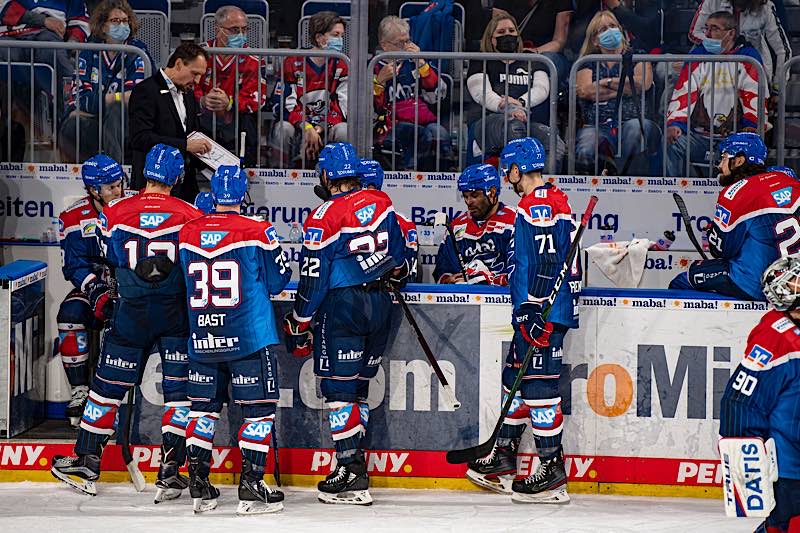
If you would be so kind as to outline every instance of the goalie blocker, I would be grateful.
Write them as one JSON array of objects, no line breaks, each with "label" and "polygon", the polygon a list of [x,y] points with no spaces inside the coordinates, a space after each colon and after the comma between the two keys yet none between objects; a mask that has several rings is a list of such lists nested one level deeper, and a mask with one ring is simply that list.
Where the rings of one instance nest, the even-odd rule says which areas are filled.
[{"label": "goalie blocker", "polygon": [[778,480],[778,467],[774,439],[764,440],[760,438],[744,438],[730,437],[720,439],[719,446],[723,475],[724,500],[726,515],[732,517],[768,517],[775,506],[773,483]]}]

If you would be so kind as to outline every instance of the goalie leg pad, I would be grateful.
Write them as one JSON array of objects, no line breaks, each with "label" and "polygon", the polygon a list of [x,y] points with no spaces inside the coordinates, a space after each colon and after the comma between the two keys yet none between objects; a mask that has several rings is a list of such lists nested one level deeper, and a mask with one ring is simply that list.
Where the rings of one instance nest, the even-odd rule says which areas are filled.
[{"label": "goalie leg pad", "polygon": [[724,504],[727,517],[767,517],[775,506],[773,482],[777,477],[777,462],[774,457],[774,443],[767,446],[761,438],[734,437],[720,438],[719,447],[723,477]]}]

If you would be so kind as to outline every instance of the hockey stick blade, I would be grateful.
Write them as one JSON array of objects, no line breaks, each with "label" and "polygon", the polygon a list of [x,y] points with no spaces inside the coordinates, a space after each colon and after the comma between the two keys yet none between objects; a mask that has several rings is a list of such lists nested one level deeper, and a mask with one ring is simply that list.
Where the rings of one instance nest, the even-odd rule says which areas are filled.
[{"label": "hockey stick blade", "polygon": [[[497,422],[491,435],[488,440],[476,446],[458,450],[447,451],[446,458],[447,462],[451,464],[460,464],[470,462],[486,456],[491,452],[520,385],[526,369],[530,363],[534,352],[532,344],[527,351],[513,384],[509,390],[506,400],[503,405]],[[595,206],[598,200],[597,196],[591,196],[573,240],[571,244],[565,261],[550,293],[544,304],[545,308],[542,314],[545,320],[549,313],[561,287],[574,261],[578,251],[583,233],[588,224]]]},{"label": "hockey stick blade", "polygon": [[701,256],[703,260],[707,260],[708,258],[702,247],[698,242],[692,226],[691,221],[685,201],[678,192],[673,193],[673,198],[679,210],[680,215],[690,241]]},{"label": "hockey stick blade", "polygon": [[135,386],[128,391],[128,396],[125,422],[121,436],[124,442],[120,442],[121,453],[132,482],[136,491],[140,492],[144,491],[146,484],[144,477],[133,459],[130,444],[130,435],[135,391]]}]

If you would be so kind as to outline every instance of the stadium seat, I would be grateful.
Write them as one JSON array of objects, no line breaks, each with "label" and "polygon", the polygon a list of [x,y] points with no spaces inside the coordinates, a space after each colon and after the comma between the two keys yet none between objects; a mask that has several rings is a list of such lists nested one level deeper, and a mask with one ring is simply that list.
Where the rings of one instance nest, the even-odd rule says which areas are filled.
[{"label": "stadium seat", "polygon": [[170,51],[170,36],[171,6],[169,0],[130,0],[129,2],[139,21],[139,30],[136,37],[146,44],[157,67],[165,65],[168,59]]},{"label": "stadium seat", "polygon": [[269,3],[265,0],[239,0],[235,2],[228,0],[205,0],[203,6],[203,13],[200,26],[200,37],[202,42],[206,42],[214,38],[216,31],[216,25],[214,15],[217,9],[226,5],[235,5],[243,10],[247,16],[248,26],[247,36],[248,46],[252,48],[269,48]]},{"label": "stadium seat", "polygon": [[[57,92],[55,74],[52,65],[40,63],[33,63],[33,70],[34,87],[32,112],[33,140],[34,145],[30,146],[31,132],[26,132],[26,138],[21,140],[26,143],[27,151],[30,152],[35,146],[37,150],[53,146],[55,117],[53,106],[53,99]],[[7,62],[0,69],[0,82],[6,83],[9,79],[14,83],[22,83],[29,88],[31,77],[31,63],[21,62],[12,62],[9,67]],[[30,128],[31,124],[29,114],[24,117],[24,128]],[[4,119],[0,124],[2,128],[6,129],[6,123]],[[24,101],[25,107],[30,107],[31,103]],[[61,113],[60,105],[55,113]],[[14,88],[14,94],[20,96]]]},{"label": "stadium seat", "polygon": [[[308,15],[306,16],[302,16],[298,24],[298,44],[299,48],[304,49],[311,48],[311,38],[309,34],[309,21],[312,16]],[[345,32],[343,40],[343,54],[349,54],[349,45],[351,37],[350,32],[350,16],[341,16],[345,21]]]},{"label": "stadium seat", "polygon": [[351,5],[350,0],[338,0],[328,1],[306,0],[301,7],[301,17],[310,16],[322,11],[333,11],[341,16],[346,17],[350,17]]}]

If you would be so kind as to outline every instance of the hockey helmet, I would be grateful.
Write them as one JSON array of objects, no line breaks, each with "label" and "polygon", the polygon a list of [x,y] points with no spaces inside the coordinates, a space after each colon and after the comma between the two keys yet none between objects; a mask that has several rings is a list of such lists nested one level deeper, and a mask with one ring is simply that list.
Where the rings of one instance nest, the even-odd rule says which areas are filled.
[{"label": "hockey helmet", "polygon": [[480,163],[471,165],[464,169],[458,178],[457,185],[459,192],[481,190],[488,194],[491,187],[495,187],[497,196],[499,196],[501,185],[500,178],[497,170],[494,166],[484,163]]},{"label": "hockey helmet", "polygon": [[767,169],[770,172],[778,172],[783,173],[795,179],[798,179],[796,172],[791,168],[787,166],[772,166]]},{"label": "hockey helmet", "polygon": [[197,194],[193,205],[205,214],[210,213],[214,208],[214,201],[210,192],[201,192]]},{"label": "hockey helmet", "polygon": [[544,169],[545,165],[546,153],[544,147],[540,141],[531,137],[524,137],[526,138],[515,139],[509,142],[503,149],[500,156],[500,164],[501,172],[503,176],[507,175],[514,163],[518,166],[520,173],[526,173]]},{"label": "hockey helmet", "polygon": [[741,132],[732,134],[720,142],[718,148],[720,155],[727,154],[732,157],[739,155],[743,155],[748,162],[756,164],[763,165],[767,156],[767,148],[759,135],[751,132]]},{"label": "hockey helmet", "polygon": [[159,143],[152,147],[146,157],[143,175],[145,179],[159,182],[172,187],[182,179],[184,172],[184,160],[180,150],[174,147]]},{"label": "hockey helmet", "polygon": [[102,185],[113,183],[124,179],[125,175],[121,165],[116,161],[110,157],[104,154],[98,154],[88,159],[83,163],[81,172],[84,185],[89,188],[93,188],[99,190]]},{"label": "hockey helmet", "polygon": [[211,179],[211,195],[213,200],[216,205],[237,205],[242,203],[246,195],[248,183],[246,173],[242,172],[240,167],[232,165],[222,165],[216,170]]},{"label": "hockey helmet", "polygon": [[788,311],[796,309],[800,303],[800,255],[782,256],[772,263],[765,271],[761,278],[764,295],[777,311]]},{"label": "hockey helmet", "polygon": [[344,142],[338,143],[331,143],[325,146],[320,153],[316,169],[319,176],[322,176],[323,171],[327,173],[327,178],[332,181],[345,178],[357,176],[357,168],[359,163],[359,159],[355,149],[350,143]]},{"label": "hockey helmet", "polygon": [[356,170],[361,183],[362,187],[374,186],[376,189],[381,190],[384,177],[384,171],[379,162],[371,159],[361,159]]}]

